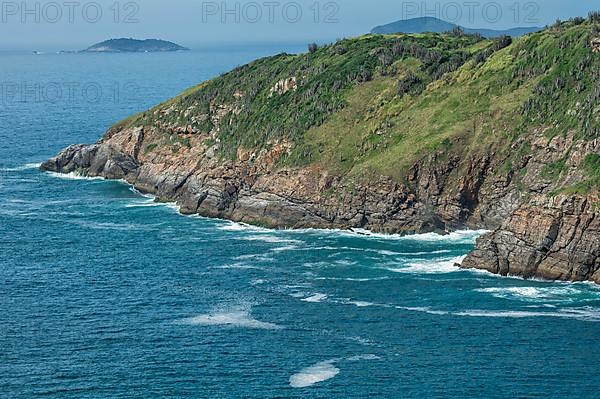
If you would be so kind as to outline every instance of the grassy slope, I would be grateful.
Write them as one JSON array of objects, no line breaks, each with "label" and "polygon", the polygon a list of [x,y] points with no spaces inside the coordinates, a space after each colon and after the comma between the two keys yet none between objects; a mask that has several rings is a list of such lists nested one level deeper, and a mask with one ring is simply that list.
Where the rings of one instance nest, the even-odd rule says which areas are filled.
[{"label": "grassy slope", "polygon": [[[538,127],[546,128],[548,137],[576,130],[578,138],[591,139],[599,137],[600,54],[591,52],[592,23],[568,23],[517,39],[509,47],[475,37],[432,34],[410,35],[369,35],[323,47],[313,54],[291,55],[284,54],[259,60],[195,87],[150,111],[125,120],[121,125],[162,125],[191,126],[206,134],[214,128],[210,120],[215,104],[233,105],[242,112],[225,116],[219,134],[222,157],[234,157],[238,147],[264,148],[283,138],[296,144],[291,154],[281,161],[285,165],[321,164],[336,173],[363,176],[382,174],[401,180],[410,166],[432,150],[441,147],[460,152],[486,152],[492,147],[506,152],[514,140]],[[281,95],[269,95],[277,80],[297,77],[298,88]],[[598,159],[590,159],[584,168],[589,177],[582,188],[598,187]],[[174,111],[164,116],[154,111],[173,107]],[[241,99],[234,99],[235,92],[244,93]],[[560,165],[556,165],[552,172],[560,174]],[[205,118],[191,119],[205,113]]]}]

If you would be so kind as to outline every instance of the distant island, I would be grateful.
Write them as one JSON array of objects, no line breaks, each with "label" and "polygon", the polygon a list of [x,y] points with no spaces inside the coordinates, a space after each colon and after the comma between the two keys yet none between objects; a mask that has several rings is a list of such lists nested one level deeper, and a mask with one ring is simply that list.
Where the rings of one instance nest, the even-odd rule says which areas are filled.
[{"label": "distant island", "polygon": [[375,27],[371,32],[377,34],[414,33],[422,33],[429,32],[440,33],[452,31],[458,27],[468,34],[479,34],[484,37],[490,38],[494,38],[506,35],[514,37],[518,37],[530,33],[540,31],[542,27],[520,27],[504,30],[483,29],[475,28],[467,28],[432,17],[421,17],[393,22],[388,24]]},{"label": "distant island", "polygon": [[154,39],[139,40],[130,38],[121,38],[119,39],[112,39],[101,42],[81,51],[83,53],[113,53],[136,52],[162,52],[185,51],[190,50],[172,42],[162,40]]}]

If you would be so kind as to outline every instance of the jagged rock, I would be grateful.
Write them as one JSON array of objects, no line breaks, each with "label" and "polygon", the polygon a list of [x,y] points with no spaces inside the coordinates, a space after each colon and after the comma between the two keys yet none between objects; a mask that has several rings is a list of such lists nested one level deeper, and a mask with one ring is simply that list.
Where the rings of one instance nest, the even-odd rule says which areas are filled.
[{"label": "jagged rock", "polygon": [[574,196],[561,196],[554,198],[539,197],[527,204],[521,206],[495,231],[480,238],[475,249],[462,263],[462,267],[484,269],[496,274],[578,281],[593,281],[600,284],[600,246],[598,240],[600,236],[600,216],[597,209],[599,198]]}]

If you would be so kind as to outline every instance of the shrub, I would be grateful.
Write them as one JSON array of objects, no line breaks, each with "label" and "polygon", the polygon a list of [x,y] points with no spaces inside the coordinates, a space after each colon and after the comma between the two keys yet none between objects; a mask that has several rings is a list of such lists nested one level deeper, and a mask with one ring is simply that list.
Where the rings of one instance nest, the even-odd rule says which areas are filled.
[{"label": "shrub", "polygon": [[308,50],[310,53],[314,53],[318,50],[318,46],[315,42],[308,44]]},{"label": "shrub", "polygon": [[495,40],[495,42],[493,46],[494,51],[497,51],[507,47],[511,45],[513,41],[512,37],[507,35],[503,35],[501,36]]},{"label": "shrub", "polygon": [[480,64],[486,61],[493,53],[509,46],[512,44],[512,37],[507,35],[503,35],[497,38],[492,46],[481,51],[475,55],[474,60],[476,64]]},{"label": "shrub", "polygon": [[464,36],[465,32],[464,31],[460,26],[455,26],[450,33],[455,36],[459,37]]},{"label": "shrub", "polygon": [[338,55],[342,55],[346,53],[348,51],[346,47],[342,44],[337,44],[333,46],[332,50],[334,54]]},{"label": "shrub", "polygon": [[402,97],[407,94],[414,94],[412,95],[418,94],[424,90],[425,86],[424,82],[420,77],[410,71],[398,84],[398,96]]},{"label": "shrub", "polygon": [[600,185],[600,155],[592,153],[593,154],[588,154],[585,158],[583,162],[583,168],[589,177],[591,178],[595,185]]},{"label": "shrub", "polygon": [[579,25],[585,22],[585,18],[581,17],[575,17],[570,19],[571,22],[576,25]]},{"label": "shrub", "polygon": [[560,32],[562,28],[562,21],[559,19],[557,19],[554,24],[553,23],[550,27],[550,31],[551,30],[555,32]]},{"label": "shrub", "polygon": [[371,70],[364,68],[362,68],[360,72],[358,74],[356,80],[360,83],[364,83],[369,81],[372,80],[373,74]]},{"label": "shrub", "polygon": [[588,14],[588,21],[591,23],[600,23],[600,11],[593,11]]}]

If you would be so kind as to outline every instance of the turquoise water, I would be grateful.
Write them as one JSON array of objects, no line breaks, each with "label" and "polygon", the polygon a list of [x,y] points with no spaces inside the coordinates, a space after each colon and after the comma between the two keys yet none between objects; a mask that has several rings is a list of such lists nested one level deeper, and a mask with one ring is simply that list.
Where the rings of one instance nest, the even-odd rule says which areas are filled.
[{"label": "turquoise water", "polygon": [[249,398],[362,398],[369,397],[598,398],[600,346],[600,288],[594,285],[527,281],[456,269],[453,264],[470,251],[479,232],[459,232],[443,237],[431,234],[405,238],[334,231],[273,231],[228,222],[178,215],[176,207],[157,204],[122,183],[40,173],[35,166],[70,143],[94,142],[111,123],[168,98],[184,88],[257,57],[294,46],[247,49],[216,49],[174,54],[95,55],[59,55],[0,54],[1,82],[37,83],[64,82],[96,83],[105,89],[134,82],[140,91],[126,99],[107,96],[94,103],[78,95],[52,102],[32,98],[4,101],[0,112],[0,398],[160,398],[164,397]]}]

